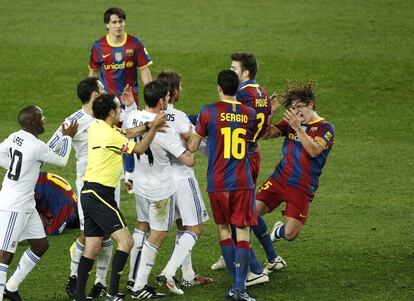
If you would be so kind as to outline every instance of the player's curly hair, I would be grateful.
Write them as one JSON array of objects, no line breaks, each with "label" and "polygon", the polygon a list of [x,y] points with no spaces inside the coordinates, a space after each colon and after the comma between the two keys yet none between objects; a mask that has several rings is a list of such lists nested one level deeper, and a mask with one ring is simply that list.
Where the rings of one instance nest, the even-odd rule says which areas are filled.
[{"label": "player's curly hair", "polygon": [[165,70],[163,71],[162,71],[158,74],[157,79],[166,82],[169,86],[170,97],[173,97],[176,90],[179,90],[181,81],[181,79],[178,73],[174,71],[170,70]]},{"label": "player's curly hair", "polygon": [[291,106],[294,101],[298,101],[302,102],[307,105],[311,102],[315,103],[314,104],[314,110],[316,107],[316,100],[315,96],[314,89],[317,85],[316,81],[311,80],[306,83],[299,81],[294,80],[288,82],[287,86],[282,96],[282,100],[285,107],[288,108]]},{"label": "player's curly hair", "polygon": [[100,95],[94,100],[92,107],[94,116],[96,119],[105,120],[107,116],[108,117],[111,110],[116,110],[117,106],[117,104],[115,101],[115,95],[110,93],[105,93]]}]

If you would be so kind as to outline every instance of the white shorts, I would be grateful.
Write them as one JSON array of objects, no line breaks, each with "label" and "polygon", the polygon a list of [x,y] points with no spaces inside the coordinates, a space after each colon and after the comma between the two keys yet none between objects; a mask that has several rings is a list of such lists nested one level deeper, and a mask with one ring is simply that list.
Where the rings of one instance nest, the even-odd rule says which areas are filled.
[{"label": "white shorts", "polygon": [[7,252],[11,253],[15,253],[18,243],[21,241],[29,239],[38,239],[45,238],[46,236],[41,219],[38,212],[34,209],[31,213],[21,212],[4,211],[0,211],[0,249]]},{"label": "white shorts", "polygon": [[170,197],[166,199],[157,201],[147,199],[139,195],[135,194],[136,205],[137,219],[139,222],[143,222],[148,223],[151,229],[158,231],[169,231],[173,225],[174,219],[174,210],[175,204],[174,199]]},{"label": "white shorts", "polygon": [[208,213],[204,203],[197,179],[194,177],[190,178],[184,179],[175,179],[176,191],[173,197],[174,197],[176,205],[175,209],[175,219],[181,218],[184,226],[193,226],[201,224],[209,219]]},{"label": "white shorts", "polygon": [[[78,207],[77,205],[79,219],[80,229],[82,231],[84,231],[84,217],[83,210],[81,204],[81,192],[84,182],[81,180],[77,179],[76,182],[77,191]],[[118,184],[117,188],[115,190],[115,200],[118,206],[119,209],[120,207],[120,192],[121,180]]]}]

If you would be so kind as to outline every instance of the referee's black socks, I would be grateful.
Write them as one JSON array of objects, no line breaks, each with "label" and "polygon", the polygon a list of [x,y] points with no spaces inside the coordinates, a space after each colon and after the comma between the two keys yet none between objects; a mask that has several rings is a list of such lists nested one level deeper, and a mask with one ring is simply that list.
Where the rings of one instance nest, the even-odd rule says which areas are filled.
[{"label": "referee's black socks", "polygon": [[112,260],[112,268],[111,273],[110,286],[108,292],[111,296],[115,296],[118,294],[119,290],[119,286],[120,278],[127,260],[129,254],[125,252],[120,250],[116,250]]},{"label": "referee's black socks", "polygon": [[78,275],[76,289],[76,301],[81,301],[86,300],[86,285],[88,280],[89,274],[93,266],[94,262],[95,261],[86,257],[82,256],[79,262],[78,271]]}]

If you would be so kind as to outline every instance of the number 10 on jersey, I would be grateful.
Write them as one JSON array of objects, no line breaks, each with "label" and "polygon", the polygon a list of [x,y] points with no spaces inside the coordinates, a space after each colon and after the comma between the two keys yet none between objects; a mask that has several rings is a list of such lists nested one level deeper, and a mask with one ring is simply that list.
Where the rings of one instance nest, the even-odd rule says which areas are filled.
[{"label": "number 10 on jersey", "polygon": [[246,146],[246,141],[242,136],[246,136],[246,129],[238,128],[233,130],[229,127],[221,128],[221,133],[224,137],[224,158],[228,160],[231,156],[239,160],[245,158]]}]

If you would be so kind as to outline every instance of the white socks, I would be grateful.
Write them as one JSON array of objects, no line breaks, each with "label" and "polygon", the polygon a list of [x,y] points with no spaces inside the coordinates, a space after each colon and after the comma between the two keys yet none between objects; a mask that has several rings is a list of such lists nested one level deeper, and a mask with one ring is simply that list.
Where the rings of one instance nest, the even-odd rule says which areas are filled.
[{"label": "white socks", "polygon": [[[194,276],[194,272],[191,265],[191,251],[195,244],[197,240],[196,234],[190,231],[185,231],[178,240],[175,246],[173,253],[170,258],[164,270],[167,279],[171,279],[175,274],[178,268],[183,265],[183,278],[187,280],[193,280]],[[185,267],[183,264],[185,262]]]},{"label": "white socks", "polygon": [[145,241],[147,237],[147,233],[146,233],[135,228],[132,236],[134,241],[134,245],[130,252],[130,266],[128,280],[131,281],[135,281],[136,275],[141,257],[141,254],[144,242]]},{"label": "white socks", "polygon": [[8,290],[13,292],[18,290],[19,286],[24,280],[26,277],[32,270],[39,261],[40,257],[36,256],[29,248],[24,252],[16,269],[14,273],[10,278],[7,283],[6,286]]},{"label": "white socks", "polygon": [[102,248],[99,253],[96,260],[96,277],[95,284],[100,283],[104,286],[106,287],[106,278],[108,270],[112,255],[113,245],[111,238],[108,239],[103,241],[102,242],[101,246]]},{"label": "white socks", "polygon": [[157,255],[159,250],[158,248],[150,243],[146,240],[143,245],[141,256],[141,258],[138,269],[134,286],[134,291],[140,290],[141,289],[147,284],[149,275],[152,269]]},{"label": "white socks", "polygon": [[0,263],[0,300],[3,300],[3,294],[6,283],[7,275],[8,265]]},{"label": "white socks", "polygon": [[83,254],[85,247],[79,240],[78,238],[72,245],[70,249],[70,254],[71,260],[70,269],[71,271],[70,276],[74,276],[73,275],[77,276],[77,272],[80,259]]}]

